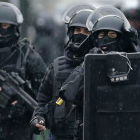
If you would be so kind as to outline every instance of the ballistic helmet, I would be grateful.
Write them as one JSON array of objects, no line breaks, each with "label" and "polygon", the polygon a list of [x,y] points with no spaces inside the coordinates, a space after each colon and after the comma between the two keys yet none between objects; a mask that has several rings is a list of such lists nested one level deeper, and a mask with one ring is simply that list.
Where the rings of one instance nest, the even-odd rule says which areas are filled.
[{"label": "ballistic helmet", "polygon": [[62,19],[65,23],[66,25],[67,23],[67,27],[68,29],[67,34],[69,35],[70,32],[72,28],[77,26],[78,27],[83,27],[87,28],[86,26],[86,22],[88,17],[95,9],[95,7],[89,4],[78,4],[80,5],[73,6],[67,10],[64,14]]},{"label": "ballistic helmet", "polygon": [[16,26],[20,26],[23,22],[23,16],[21,12],[17,7],[10,3],[4,2],[0,2],[0,23],[8,23]]},{"label": "ballistic helmet", "polygon": [[[121,35],[128,31],[129,33],[131,29],[131,25],[130,24],[123,13],[118,9],[112,6],[104,6],[97,9],[88,17],[87,22],[86,24],[89,31],[92,31],[91,36],[93,42],[95,46],[102,48],[102,47],[106,47],[111,49],[111,51],[117,51],[132,52],[134,49],[135,51],[135,46],[131,45],[131,40],[128,40],[127,36],[123,35],[125,36]],[[103,30],[110,30],[114,31],[118,33],[118,37],[116,38],[106,39],[105,37],[98,45],[99,41],[97,41],[98,32]],[[107,50],[106,48],[105,50]]]},{"label": "ballistic helmet", "polygon": [[6,44],[11,42],[12,44],[18,40],[20,36],[20,26],[23,22],[23,18],[22,14],[18,8],[12,4],[10,3],[4,2],[0,2],[0,23],[7,23],[12,25],[13,26],[9,28],[11,29],[7,28],[10,30],[5,31],[7,30],[3,31],[2,37],[1,35],[0,40],[0,44],[3,45],[1,44]]},{"label": "ballistic helmet", "polygon": [[128,21],[122,12],[118,9],[112,6],[104,6],[102,7],[101,7],[94,11],[94,13],[93,13],[89,16],[86,24],[89,31],[93,31],[91,32],[93,33],[100,30],[111,30],[116,31],[122,33],[123,25],[125,29],[129,31],[129,30],[131,27]]}]

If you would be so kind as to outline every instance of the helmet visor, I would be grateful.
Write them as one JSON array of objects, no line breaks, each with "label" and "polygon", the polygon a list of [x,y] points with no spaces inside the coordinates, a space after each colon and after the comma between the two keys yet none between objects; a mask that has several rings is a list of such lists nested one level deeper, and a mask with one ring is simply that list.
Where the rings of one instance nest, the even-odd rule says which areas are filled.
[{"label": "helmet visor", "polygon": [[[8,7],[10,7],[12,9],[16,16],[17,24],[21,24],[23,21],[23,16],[19,9],[15,6],[13,4],[5,2],[0,2],[0,7],[5,7],[3,6]],[[6,12],[6,11],[5,10],[5,12]]]},{"label": "helmet visor", "polygon": [[124,23],[126,29],[129,30],[131,28],[130,24],[122,12],[118,9],[112,6],[104,6],[102,7],[101,7],[97,9],[92,13],[90,15],[87,20],[86,25],[89,31],[94,31],[94,27],[97,22],[102,19],[106,17],[112,16],[117,17],[121,19],[123,19]]},{"label": "helmet visor", "polygon": [[91,6],[93,5],[87,4],[78,4],[80,5],[73,6],[68,9],[64,14],[62,19],[65,23],[69,23],[71,19],[77,12],[82,10],[86,9],[90,10],[88,9],[93,10],[95,10],[95,7]]}]

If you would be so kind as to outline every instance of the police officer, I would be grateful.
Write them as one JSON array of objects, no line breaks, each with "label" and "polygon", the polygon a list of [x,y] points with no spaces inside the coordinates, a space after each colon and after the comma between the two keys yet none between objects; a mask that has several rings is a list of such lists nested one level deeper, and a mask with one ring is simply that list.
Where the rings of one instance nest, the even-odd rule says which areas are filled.
[{"label": "police officer", "polygon": [[[66,24],[67,22],[69,40],[67,44],[65,45],[65,49],[64,56],[58,58],[54,60],[54,63],[49,66],[48,71],[45,78],[42,83],[40,88],[39,93],[37,98],[39,106],[38,107],[35,111],[33,117],[31,121],[31,125],[34,130],[34,132],[38,133],[41,131],[45,130],[46,128],[50,128],[52,133],[52,134],[56,136],[56,139],[73,139],[73,132],[75,128],[75,119],[73,115],[68,115],[68,111],[72,106],[67,105],[62,107],[58,105],[57,108],[55,102],[58,97],[58,92],[61,87],[61,86],[66,79],[74,68],[78,65],[83,62],[83,58],[86,53],[88,52],[91,47],[88,40],[86,44],[84,44],[84,42],[88,37],[90,34],[86,27],[86,21],[89,15],[95,9],[93,6],[86,4],[82,4],[84,5],[78,5],[71,8],[64,14],[63,20]],[[67,123],[65,122],[64,117],[68,116],[67,117],[68,117]],[[45,126],[41,124],[45,121]]]},{"label": "police officer", "polygon": [[[37,91],[39,87],[41,79],[42,79],[45,73],[46,69],[46,67],[42,59],[39,54],[35,52],[27,39],[19,39],[20,37],[20,27],[23,22],[23,18],[22,14],[17,7],[9,3],[4,2],[0,2],[0,69],[2,69],[6,71],[7,72],[11,72],[13,71],[19,73],[19,75],[25,80],[30,82],[27,83],[30,83],[31,87],[34,91]],[[25,105],[24,101],[20,99],[19,98],[19,97],[15,95],[13,96],[12,96],[6,108],[0,108],[0,139],[3,140],[20,140],[18,139],[25,140],[29,140],[30,138],[30,133],[31,133],[29,125],[29,120],[31,116],[31,113]],[[32,96],[36,96],[35,94]]]},{"label": "police officer", "polygon": [[[129,25],[129,24],[121,12],[117,9],[111,6],[105,6],[95,10],[89,17],[87,21],[87,25],[88,29],[92,32],[90,36],[91,36],[90,39],[93,43],[95,47],[91,49],[89,53],[96,53],[103,54],[112,52],[138,52],[139,44],[138,34],[137,33],[135,29]],[[79,66],[77,66],[74,70],[69,76],[69,77],[65,82],[61,88],[59,95],[61,99],[66,101],[67,102],[75,104],[79,109],[80,107],[83,112],[83,105],[82,107],[83,102],[83,98],[84,78],[84,63]],[[115,15],[118,11],[120,13],[116,15]],[[81,140],[82,138],[82,134],[80,138]],[[130,27],[129,29],[128,31],[128,27]],[[103,14],[106,13],[106,15]]]}]

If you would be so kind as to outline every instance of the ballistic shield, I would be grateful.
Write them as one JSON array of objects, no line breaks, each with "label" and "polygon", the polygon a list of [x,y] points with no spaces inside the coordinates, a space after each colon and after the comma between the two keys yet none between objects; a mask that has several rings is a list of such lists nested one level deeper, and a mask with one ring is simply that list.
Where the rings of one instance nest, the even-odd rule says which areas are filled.
[{"label": "ballistic shield", "polygon": [[85,59],[85,89],[84,98],[85,102],[84,111],[84,140],[136,140],[140,139],[140,53],[135,53],[125,54],[116,53],[112,54],[99,54],[95,55],[91,54],[87,55]]}]

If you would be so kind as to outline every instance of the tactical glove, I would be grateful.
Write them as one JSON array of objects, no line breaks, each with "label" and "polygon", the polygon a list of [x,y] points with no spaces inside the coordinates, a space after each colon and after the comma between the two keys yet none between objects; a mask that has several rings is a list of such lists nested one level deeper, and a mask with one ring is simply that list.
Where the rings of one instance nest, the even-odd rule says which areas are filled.
[{"label": "tactical glove", "polygon": [[95,48],[90,49],[89,53],[87,54],[104,54],[104,52],[99,48],[93,47]]},{"label": "tactical glove", "polygon": [[40,116],[38,116],[34,117],[30,122],[30,125],[33,132],[34,133],[38,135],[39,135],[41,131],[40,131],[38,127],[36,127],[36,124],[39,124],[45,126],[45,119],[44,118]]},{"label": "tactical glove", "polygon": [[13,104],[10,110],[9,117],[10,118],[14,119],[15,118],[22,117],[24,114],[25,116],[25,114],[27,111],[28,110],[25,104],[23,104],[25,103],[18,100],[16,104],[14,106]]},{"label": "tactical glove", "polygon": [[[89,53],[87,54],[104,54],[104,52],[99,48],[93,47],[95,48],[90,49]],[[84,67],[84,62],[80,65],[83,67]]]}]

